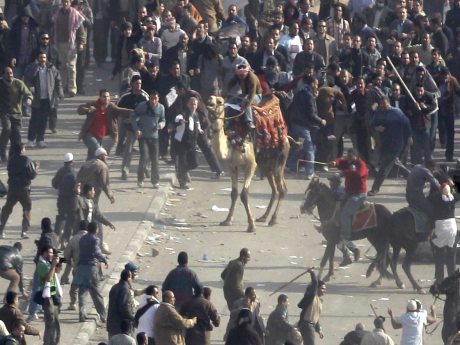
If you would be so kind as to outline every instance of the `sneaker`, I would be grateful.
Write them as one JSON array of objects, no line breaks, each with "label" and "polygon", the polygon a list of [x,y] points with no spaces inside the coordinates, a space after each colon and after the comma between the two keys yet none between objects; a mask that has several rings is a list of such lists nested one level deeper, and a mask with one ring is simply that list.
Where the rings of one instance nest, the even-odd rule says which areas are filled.
[{"label": "sneaker", "polygon": [[35,313],[30,315],[26,318],[28,319],[25,321],[29,323],[30,322],[39,320],[39,316]]},{"label": "sneaker", "polygon": [[368,192],[367,195],[368,196],[376,196],[378,192],[373,190],[372,190]]},{"label": "sneaker", "polygon": [[36,146],[34,142],[35,141],[28,141],[27,145],[25,146],[28,148],[34,148]]},{"label": "sneaker", "polygon": [[46,148],[47,146],[45,142],[43,141],[38,141],[37,143],[37,147],[40,148]]},{"label": "sneaker", "polygon": [[216,180],[221,179],[219,178],[225,176],[225,173],[222,171],[218,172],[216,172],[215,175],[212,176],[211,179],[218,179]]},{"label": "sneaker", "polygon": [[124,171],[122,171],[121,178],[121,180],[125,180],[124,181],[128,180],[128,174]]},{"label": "sneaker", "polygon": [[137,184],[139,188],[142,188],[144,184],[142,181],[138,181],[138,183]]},{"label": "sneaker", "polygon": [[181,184],[179,188],[185,190],[191,190],[191,187],[186,184],[182,185]]},{"label": "sneaker", "polygon": [[22,232],[21,237],[23,239],[29,239],[29,237],[27,233],[28,232]]},{"label": "sneaker", "polygon": [[72,311],[76,310],[76,304],[74,303],[70,303],[67,309],[68,310]]},{"label": "sneaker", "polygon": [[153,189],[159,189],[159,185],[160,187],[159,183],[153,183]]}]

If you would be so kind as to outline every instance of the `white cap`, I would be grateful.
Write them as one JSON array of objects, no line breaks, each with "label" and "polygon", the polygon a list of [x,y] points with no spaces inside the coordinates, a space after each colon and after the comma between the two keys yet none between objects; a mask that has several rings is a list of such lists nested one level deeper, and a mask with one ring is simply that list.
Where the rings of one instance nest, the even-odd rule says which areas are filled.
[{"label": "white cap", "polygon": [[96,150],[95,155],[95,157],[98,157],[102,155],[106,155],[106,156],[108,155],[106,150],[102,147],[100,147]]},{"label": "white cap", "polygon": [[74,158],[72,153],[66,153],[64,156],[64,161],[65,163],[70,162],[72,162]]},{"label": "white cap", "polygon": [[407,311],[417,311],[417,304],[415,300],[409,300],[406,307]]}]

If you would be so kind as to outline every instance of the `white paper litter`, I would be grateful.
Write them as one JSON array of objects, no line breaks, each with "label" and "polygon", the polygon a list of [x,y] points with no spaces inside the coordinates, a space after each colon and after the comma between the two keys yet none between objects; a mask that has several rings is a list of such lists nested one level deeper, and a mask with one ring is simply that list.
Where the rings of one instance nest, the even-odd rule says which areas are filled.
[{"label": "white paper litter", "polygon": [[295,265],[299,264],[298,263],[291,261],[290,264]]},{"label": "white paper litter", "polygon": [[379,298],[379,301],[389,301],[389,298],[381,297],[383,298]]},{"label": "white paper litter", "polygon": [[211,208],[212,211],[215,212],[227,212],[230,210],[227,208],[223,208],[216,206],[218,205],[213,205]]},{"label": "white paper litter", "polygon": [[265,205],[256,205],[256,208],[261,209],[266,209],[267,206]]}]

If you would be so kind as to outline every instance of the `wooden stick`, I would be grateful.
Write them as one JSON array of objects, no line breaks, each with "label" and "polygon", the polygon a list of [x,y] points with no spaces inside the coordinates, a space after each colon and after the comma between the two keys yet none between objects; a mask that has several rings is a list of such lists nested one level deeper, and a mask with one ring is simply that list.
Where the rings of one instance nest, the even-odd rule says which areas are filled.
[{"label": "wooden stick", "polygon": [[371,303],[370,306],[376,318],[378,317],[378,316],[374,307]]},{"label": "wooden stick", "polygon": [[296,280],[298,279],[307,273],[312,269],[310,267],[309,269],[300,274],[294,278],[277,289],[268,296],[270,296],[274,295],[276,293],[292,283]]},{"label": "wooden stick", "polygon": [[323,165],[328,165],[328,163],[321,162],[317,161],[313,161],[307,160],[299,159],[297,160],[297,164],[296,173],[300,172],[299,171],[300,162],[301,163],[311,163]]},{"label": "wooden stick", "polygon": [[405,90],[411,99],[415,104],[419,104],[417,102],[410,91],[405,83],[397,70],[391,60],[389,56],[386,56],[387,60],[391,66],[393,70],[397,76],[399,80],[403,86]]}]

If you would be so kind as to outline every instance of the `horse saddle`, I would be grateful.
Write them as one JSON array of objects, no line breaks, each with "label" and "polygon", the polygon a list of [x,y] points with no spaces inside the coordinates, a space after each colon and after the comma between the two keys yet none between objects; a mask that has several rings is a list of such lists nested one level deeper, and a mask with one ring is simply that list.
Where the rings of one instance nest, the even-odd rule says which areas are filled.
[{"label": "horse saddle", "polygon": [[377,218],[375,210],[375,204],[373,203],[365,202],[361,208],[357,211],[353,217],[352,224],[352,232],[358,232],[366,229],[373,228],[377,226]]},{"label": "horse saddle", "polygon": [[432,223],[429,217],[423,212],[416,208],[410,206],[406,208],[412,215],[414,220],[415,226],[415,232],[418,233],[423,233],[427,234],[431,232],[432,230]]}]

